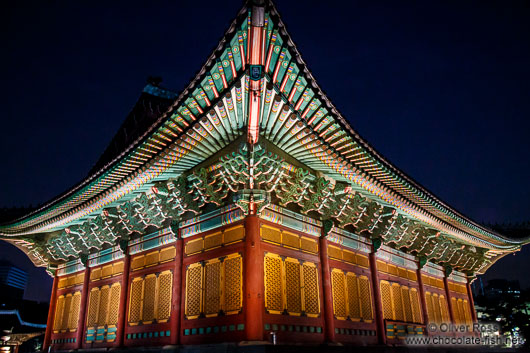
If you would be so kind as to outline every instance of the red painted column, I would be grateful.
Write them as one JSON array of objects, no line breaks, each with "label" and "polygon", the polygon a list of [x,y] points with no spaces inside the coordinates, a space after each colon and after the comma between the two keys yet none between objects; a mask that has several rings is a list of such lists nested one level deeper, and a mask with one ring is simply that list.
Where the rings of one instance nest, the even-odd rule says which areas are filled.
[{"label": "red painted column", "polygon": [[471,314],[472,319],[473,323],[476,323],[478,320],[475,308],[474,303],[473,295],[471,287],[471,282],[469,278],[466,284],[466,287],[468,295]]},{"label": "red painted column", "polygon": [[384,322],[382,304],[380,289],[380,283],[377,269],[376,256],[376,251],[369,254],[370,267],[372,283],[374,299],[377,334],[379,344],[386,344],[386,330]]},{"label": "red painted column", "polygon": [[50,346],[51,339],[51,335],[53,330],[54,319],[55,313],[56,300],[58,285],[59,280],[57,274],[56,274],[53,282],[49,308],[46,328],[42,351],[47,352]]},{"label": "red painted column", "polygon": [[117,337],[117,347],[123,347],[125,338],[125,329],[127,321],[126,319],[128,310],[128,291],[129,283],[130,261],[130,256],[128,253],[128,247],[124,252],[124,263],[122,279],[121,283],[120,304],[120,309],[118,318]]},{"label": "red painted column", "polygon": [[80,310],[79,317],[77,334],[76,339],[76,349],[82,348],[82,344],[84,336],[86,321],[85,314],[86,316],[86,307],[87,305],[89,292],[88,291],[90,275],[90,268],[87,263],[85,270],[83,286],[81,296]]},{"label": "red painted column", "polygon": [[445,292],[447,300],[449,315],[451,323],[455,323],[453,312],[453,310],[450,293],[447,277],[448,276],[444,275],[443,280]]},{"label": "red painted column", "polygon": [[416,272],[418,285],[419,287],[419,294],[420,298],[421,310],[423,318],[423,324],[427,325],[429,320],[427,312],[427,308],[425,298],[425,291],[421,274],[421,269],[418,265],[418,268]]},{"label": "red painted column", "polygon": [[180,229],[178,232],[176,243],[176,254],[173,278],[172,302],[171,323],[170,329],[171,331],[171,344],[175,345],[179,344],[180,339],[181,315],[181,299],[183,290],[182,285],[183,250],[183,240],[180,236]]},{"label": "red painted column", "polygon": [[324,304],[323,307],[324,327],[325,341],[328,343],[336,343],[335,332],[332,289],[331,284],[331,271],[328,254],[328,241],[323,233],[319,239],[322,284],[323,288],[323,300]]},{"label": "red painted column", "polygon": [[245,235],[244,274],[244,294],[243,307],[245,319],[245,333],[247,341],[263,341],[263,320],[264,302],[263,283],[264,275],[263,264],[264,258],[261,249],[261,245],[259,223],[259,218],[255,215],[248,215],[245,220]]}]

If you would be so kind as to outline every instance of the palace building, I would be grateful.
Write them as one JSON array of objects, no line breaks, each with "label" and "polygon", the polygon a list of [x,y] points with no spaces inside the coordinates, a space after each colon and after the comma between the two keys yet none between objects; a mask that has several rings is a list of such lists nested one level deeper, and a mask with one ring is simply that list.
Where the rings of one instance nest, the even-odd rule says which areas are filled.
[{"label": "palace building", "polygon": [[335,343],[358,345],[400,344],[406,335],[427,335],[427,323],[470,324],[477,320],[469,283],[501,257],[520,249],[526,241],[511,239],[479,225],[445,204],[386,160],[355,132],[318,85],[291,39],[273,4],[268,0],[249,0],[239,13],[210,57],[186,89],[177,95],[153,83],[146,86],[131,113],[86,179],[39,209],[0,227],[0,237],[22,249],[37,266],[44,266],[54,278],[44,349],[58,350],[175,345],[250,341],[259,343],[275,338],[279,344],[300,343],[312,344]]}]

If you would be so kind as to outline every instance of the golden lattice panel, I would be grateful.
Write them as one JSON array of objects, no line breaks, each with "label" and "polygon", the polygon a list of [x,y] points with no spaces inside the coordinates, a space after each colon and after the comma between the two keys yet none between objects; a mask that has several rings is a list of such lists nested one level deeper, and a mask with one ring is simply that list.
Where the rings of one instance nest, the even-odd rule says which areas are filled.
[{"label": "golden lattice panel", "polygon": [[240,311],[242,304],[242,257],[238,254],[236,255],[232,255],[226,258],[224,262],[224,309],[225,314],[232,314],[237,313]]},{"label": "golden lattice panel", "polygon": [[381,281],[380,284],[381,297],[383,309],[383,313],[384,319],[388,319],[392,320],[393,319],[392,298],[391,294],[390,283],[386,281]]},{"label": "golden lattice panel", "polygon": [[318,273],[317,266],[314,264],[309,262],[305,262],[302,268],[303,273],[304,293],[304,310],[307,316],[312,317],[317,317],[320,312],[319,292]]},{"label": "golden lattice panel", "polygon": [[447,301],[446,299],[442,294],[439,299],[440,300],[441,314],[441,319],[443,323],[450,323],[450,319],[449,315]]},{"label": "golden lattice panel", "polygon": [[393,283],[391,287],[392,293],[392,299],[394,311],[395,316],[394,319],[400,321],[404,321],[404,315],[402,299],[401,292],[401,288],[399,284],[395,283]]},{"label": "golden lattice panel", "polygon": [[430,292],[426,292],[425,294],[425,298],[427,314],[428,318],[427,317],[427,322],[433,322],[435,321],[433,304],[432,301],[432,297]]},{"label": "golden lattice panel", "polygon": [[301,303],[301,279],[300,264],[297,259],[287,258],[285,261],[286,294],[286,306],[287,312],[291,315],[300,315],[302,310]]},{"label": "golden lattice panel", "polygon": [[107,285],[100,288],[100,300],[98,314],[98,325],[101,326],[105,325],[107,321],[109,303],[110,301],[110,287]]},{"label": "golden lattice panel", "polygon": [[364,321],[373,320],[372,300],[371,295],[370,286],[368,277],[364,276],[358,276],[358,283],[359,291],[361,306],[361,316]]},{"label": "golden lattice panel", "polygon": [[142,305],[143,287],[144,283],[143,278],[138,277],[133,279],[132,284],[131,282],[129,309],[129,323],[137,324],[142,318]]},{"label": "golden lattice panel", "polygon": [[99,294],[100,296],[99,288],[92,288],[91,292],[90,293],[88,310],[87,319],[87,327],[93,327],[97,325],[99,306]]},{"label": "golden lattice panel", "polygon": [[404,318],[406,322],[413,322],[412,306],[409,288],[405,286],[401,286],[401,293],[403,302],[404,310]]},{"label": "golden lattice panel", "polygon": [[110,295],[109,312],[107,322],[108,325],[118,325],[118,320],[120,308],[121,285],[120,283],[114,283],[111,287],[110,291]]},{"label": "golden lattice panel", "polygon": [[435,294],[432,296],[434,313],[436,323],[438,323],[438,324],[442,322],[441,305],[438,294]]},{"label": "golden lattice panel", "polygon": [[224,230],[223,235],[223,243],[226,245],[243,239],[245,235],[245,228],[242,226],[237,226],[232,228]]},{"label": "golden lattice panel", "polygon": [[346,278],[346,282],[348,298],[348,307],[349,311],[348,311],[350,318],[359,319],[361,318],[361,310],[359,296],[358,279],[356,275],[352,273],[347,273]]},{"label": "golden lattice panel", "polygon": [[159,274],[158,279],[158,292],[157,315],[157,320],[160,322],[166,322],[170,318],[171,310],[172,288],[172,282],[173,276],[172,272],[168,270],[163,272]]},{"label": "golden lattice panel", "polygon": [[347,308],[345,288],[345,276],[342,271],[337,269],[333,269],[331,274],[332,290],[333,301],[334,313],[337,319],[346,319],[347,315]]},{"label": "golden lattice panel", "polygon": [[203,269],[201,263],[197,263],[189,266],[187,270],[186,279],[186,299],[185,312],[187,319],[198,318],[201,312],[202,286],[202,271]]},{"label": "golden lattice panel", "polygon": [[464,300],[463,303],[463,311],[465,319],[465,323],[468,325],[472,325],[472,320],[470,308],[470,305],[469,305],[467,300]]},{"label": "golden lattice panel", "polygon": [[218,259],[207,261],[205,268],[205,291],[204,312],[207,317],[217,316],[221,308],[221,263]]},{"label": "golden lattice panel", "polygon": [[81,299],[81,292],[79,291],[73,294],[72,302],[70,312],[68,327],[70,331],[76,331],[78,327]]},{"label": "golden lattice panel", "polygon": [[410,291],[411,306],[412,310],[413,322],[417,323],[421,323],[422,322],[421,317],[420,307],[418,291],[415,288],[411,288]]},{"label": "golden lattice panel", "polygon": [[156,314],[155,310],[156,306],[156,286],[157,278],[155,274],[148,274],[144,279],[144,289],[143,302],[142,323],[151,323],[156,318]]},{"label": "golden lattice panel", "polygon": [[68,328],[70,311],[71,311],[72,298],[72,294],[70,293],[65,296],[64,307],[62,317],[61,330],[67,330]]},{"label": "golden lattice panel", "polygon": [[55,312],[54,324],[53,328],[55,332],[61,330],[63,313],[64,311],[64,303],[65,299],[64,295],[60,295],[57,300]]},{"label": "golden lattice panel", "polygon": [[267,310],[271,313],[281,313],[283,310],[282,265],[282,260],[279,256],[272,254],[266,254],[265,259],[265,294],[266,300],[265,305]]}]

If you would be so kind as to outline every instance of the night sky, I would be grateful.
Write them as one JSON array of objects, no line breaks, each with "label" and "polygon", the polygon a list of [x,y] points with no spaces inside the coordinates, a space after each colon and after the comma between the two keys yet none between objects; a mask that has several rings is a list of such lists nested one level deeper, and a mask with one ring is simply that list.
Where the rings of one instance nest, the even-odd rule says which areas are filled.
[{"label": "night sky", "polygon": [[[387,159],[457,210],[479,222],[518,222],[530,220],[530,137],[530,3],[522,1],[387,1],[329,1],[277,1],[277,7],[291,35],[316,79],[337,107],[359,133]],[[71,2],[62,1],[20,2],[10,1],[0,4],[1,72],[1,108],[0,148],[2,152],[0,206],[26,206],[46,202],[83,179],[105,148],[138,98],[148,76],[163,76],[162,85],[179,93],[200,68],[240,8],[241,1]],[[520,253],[499,261],[486,276],[520,279],[524,288],[530,286],[530,278],[524,273],[530,266],[530,245]],[[26,298],[47,300],[51,281],[41,270],[31,270]],[[10,259],[22,268],[31,269],[30,261],[0,241],[0,257]]]}]

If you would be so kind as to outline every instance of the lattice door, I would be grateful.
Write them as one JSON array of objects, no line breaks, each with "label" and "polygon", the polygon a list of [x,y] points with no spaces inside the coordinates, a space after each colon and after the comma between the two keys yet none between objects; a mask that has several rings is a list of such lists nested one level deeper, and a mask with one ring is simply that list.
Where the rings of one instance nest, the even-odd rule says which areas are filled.
[{"label": "lattice door", "polygon": [[201,313],[202,307],[202,274],[203,268],[200,263],[196,263],[189,266],[187,270],[186,277],[186,299],[185,314],[188,319],[198,318]]},{"label": "lattice door", "polygon": [[282,259],[277,255],[269,253],[265,255],[265,264],[264,268],[265,272],[265,305],[267,312],[275,314],[280,314],[283,310],[282,266]]},{"label": "lattice door", "polygon": [[227,257],[223,262],[224,266],[224,309],[225,314],[236,314],[241,310],[242,302],[242,257],[238,254],[234,254]]},{"label": "lattice door", "polygon": [[73,332],[77,330],[80,310],[81,297],[81,293],[82,292],[78,291],[73,294],[68,326],[70,331]]},{"label": "lattice door", "polygon": [[382,299],[383,309],[383,315],[384,319],[388,319],[391,320],[394,318],[393,315],[392,300],[391,287],[389,282],[385,281],[380,281],[381,301]]},{"label": "lattice door", "polygon": [[144,279],[144,287],[143,304],[142,323],[147,324],[152,323],[156,317],[156,292],[157,278],[155,274],[148,274]]},{"label": "lattice door", "polygon": [[108,317],[110,298],[110,286],[106,285],[100,288],[100,300],[98,314],[98,326],[103,326],[106,324]]},{"label": "lattice door", "polygon": [[348,297],[348,309],[349,309],[348,313],[350,318],[359,319],[361,318],[361,310],[359,296],[358,280],[355,274],[348,272],[346,275],[346,282]]},{"label": "lattice door", "polygon": [[212,317],[218,315],[221,309],[221,262],[217,259],[207,261],[205,268],[205,289],[204,312],[207,317]]},{"label": "lattice door", "polygon": [[167,271],[161,272],[158,277],[158,292],[157,315],[157,322],[166,322],[169,320],[171,312],[172,289],[172,285],[173,273],[168,270]]},{"label": "lattice door", "polygon": [[402,298],[404,307],[404,317],[406,322],[413,322],[412,306],[409,288],[405,286],[402,286],[401,289]]},{"label": "lattice door", "polygon": [[65,297],[66,296],[62,295],[57,298],[56,308],[54,322],[54,331],[57,332],[61,330],[62,326],[62,319],[64,311],[64,307]]},{"label": "lattice door", "polygon": [[144,281],[142,277],[137,277],[132,280],[130,289],[129,310],[129,320],[128,320],[131,325],[135,325],[139,323],[142,319],[142,309],[143,293]]},{"label": "lattice door", "polygon": [[87,327],[91,328],[97,325],[98,317],[99,305],[99,301],[100,293],[99,288],[92,288],[90,294],[89,300],[89,304],[87,318]]},{"label": "lattice door", "polygon": [[286,306],[287,312],[291,315],[300,315],[302,310],[301,289],[301,272],[299,260],[291,258],[287,258],[285,261],[286,299]]},{"label": "lattice door", "polygon": [[441,305],[438,294],[433,294],[432,298],[433,304],[434,313],[435,321],[437,324],[441,323],[442,319],[441,310]]},{"label": "lattice door", "polygon": [[450,323],[450,319],[448,309],[447,302],[446,298],[442,295],[440,295],[439,300],[440,300],[441,312],[441,319],[443,323]]},{"label": "lattice door", "polygon": [[109,311],[107,323],[109,325],[117,325],[118,323],[119,312],[120,308],[121,284],[119,283],[115,283],[111,285],[110,294]]},{"label": "lattice door", "polygon": [[395,316],[395,318],[393,319],[400,321],[404,321],[403,302],[402,304],[401,288],[399,284],[395,283],[393,283],[391,288],[392,292],[392,299]]},{"label": "lattice door", "polygon": [[410,295],[412,312],[413,322],[418,323],[422,323],[420,307],[419,297],[417,289],[411,287],[410,291]]},{"label": "lattice door", "polygon": [[364,276],[359,276],[358,279],[359,286],[359,290],[361,305],[361,316],[363,320],[368,321],[373,319],[372,301],[371,298],[370,286],[368,277]]},{"label": "lattice door", "polygon": [[61,331],[66,331],[69,327],[69,318],[71,310],[72,298],[72,294],[70,293],[65,296],[63,315],[62,316]]},{"label": "lattice door", "polygon": [[464,300],[463,303],[463,310],[466,324],[468,325],[472,325],[473,324],[471,315],[471,311],[470,306],[467,300]]},{"label": "lattice door", "polygon": [[303,309],[308,317],[317,317],[320,312],[319,291],[318,274],[317,267],[314,263],[306,262],[302,266],[303,276],[303,289],[304,307]]},{"label": "lattice door", "polygon": [[346,286],[344,273],[338,269],[333,269],[331,274],[332,290],[333,301],[334,313],[337,319],[344,320],[347,318]]},{"label": "lattice door", "polygon": [[428,319],[427,317],[427,322],[435,322],[434,311],[432,300],[432,296],[430,292],[426,292],[425,294],[425,298],[427,313]]}]

